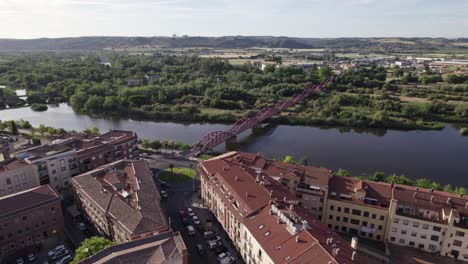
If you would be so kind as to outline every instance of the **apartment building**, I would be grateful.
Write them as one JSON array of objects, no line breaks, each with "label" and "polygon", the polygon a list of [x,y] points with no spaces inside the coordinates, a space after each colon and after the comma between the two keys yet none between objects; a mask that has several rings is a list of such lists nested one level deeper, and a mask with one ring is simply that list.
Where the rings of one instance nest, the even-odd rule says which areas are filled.
[{"label": "apartment building", "polygon": [[62,234],[63,226],[63,219],[60,199],[56,192],[48,185],[41,186],[6,196],[0,198],[0,263],[2,256],[6,256],[13,253],[22,248],[36,244],[40,244],[45,240],[51,239]]},{"label": "apartment building", "polygon": [[138,138],[136,133],[130,131],[110,130],[110,131],[101,135],[93,135],[82,133],[69,134],[63,135],[53,141],[53,143],[75,149],[80,173],[83,173],[109,163],[121,159],[136,159],[139,157],[138,144]]},{"label": "apartment building", "polygon": [[156,235],[111,246],[79,262],[81,264],[117,264],[126,263],[151,264],[160,263],[183,264],[188,264],[188,252],[180,233],[176,232],[167,231]]},{"label": "apartment building", "polygon": [[393,189],[393,198],[390,208],[391,221],[388,227],[388,242],[411,247],[460,260],[468,261],[468,197],[434,190],[402,185],[396,185]]},{"label": "apartment building", "polygon": [[[260,168],[267,168],[261,165],[265,159],[258,159],[251,155],[245,153],[231,152],[206,161],[202,162],[199,169],[201,181],[201,192],[204,202],[213,213],[231,239],[246,263],[266,263],[306,263],[312,260],[318,263],[373,263],[368,257],[358,252],[356,243],[352,246],[334,232],[329,230],[321,221],[316,218],[300,205],[300,200],[277,176],[271,176]],[[252,162],[247,163],[248,156]]]},{"label": "apartment building", "polygon": [[387,228],[387,224],[389,217],[389,208],[392,196],[392,189],[390,184],[363,181],[359,179],[354,178],[334,176],[330,180],[330,186],[326,204],[324,221],[329,228],[339,232],[347,233],[358,236],[381,241],[385,241]]},{"label": "apartment building", "polygon": [[37,168],[35,165],[29,164],[24,161],[19,159],[14,158],[9,160],[0,161],[0,197],[22,191],[30,189],[35,187],[40,186],[39,176]]},{"label": "apartment building", "polygon": [[160,204],[160,193],[152,178],[152,174],[144,160],[120,160],[75,177],[71,181],[75,195],[75,201],[77,201],[77,205],[88,219],[96,228],[100,233],[117,242],[124,242],[158,234],[168,230],[168,226],[167,221]]},{"label": "apartment building", "polygon": [[227,155],[224,159],[253,169],[257,172],[265,173],[280,183],[287,188],[289,192],[295,195],[301,205],[310,213],[318,219],[322,219],[325,198],[327,193],[329,180],[332,175],[333,171],[325,168],[309,166],[303,166],[271,160],[257,154],[240,152],[235,155]]},{"label": "apartment building", "polygon": [[25,162],[36,166],[40,182],[41,185],[48,184],[60,193],[62,190],[70,188],[69,182],[72,177],[79,174],[75,153],[74,149],[56,144],[47,144],[25,150],[20,152],[16,155],[19,159],[23,159]]}]

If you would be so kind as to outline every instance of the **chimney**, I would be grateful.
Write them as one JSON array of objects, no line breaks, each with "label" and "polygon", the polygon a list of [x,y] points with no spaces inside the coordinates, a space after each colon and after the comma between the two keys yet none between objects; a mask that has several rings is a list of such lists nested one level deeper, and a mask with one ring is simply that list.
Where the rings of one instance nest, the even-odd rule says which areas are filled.
[{"label": "chimney", "polygon": [[352,261],[354,261],[356,257],[357,253],[356,251],[353,251],[351,258]]},{"label": "chimney", "polygon": [[281,221],[278,217],[277,222],[279,224],[281,224]]},{"label": "chimney", "polygon": [[338,256],[340,249],[341,248],[336,248],[335,251],[335,257]]},{"label": "chimney", "polygon": [[239,179],[238,176],[235,176],[235,180],[236,182],[240,180]]},{"label": "chimney", "polygon": [[289,210],[290,209],[292,212],[294,209],[294,204],[290,204]]},{"label": "chimney", "polygon": [[287,198],[286,200],[286,196],[284,196],[283,201],[284,202],[286,202]]},{"label": "chimney", "polygon": [[296,240],[295,238],[297,244],[298,242],[299,244],[300,239],[299,236],[296,236]]},{"label": "chimney", "polygon": [[358,238],[356,237],[352,237],[351,243],[351,247],[355,250],[357,250],[358,240]]},{"label": "chimney", "polygon": [[447,200],[447,204],[450,205],[452,204],[452,199],[449,197]]},{"label": "chimney", "polygon": [[257,174],[256,179],[256,183],[259,183],[260,181],[260,176],[261,175]]},{"label": "chimney", "polygon": [[246,197],[249,197],[249,193],[247,192],[245,193]]},{"label": "chimney", "polygon": [[274,197],[273,196],[273,191],[270,190],[270,198]]},{"label": "chimney", "polygon": [[431,196],[430,201],[431,202],[433,202],[434,198],[434,196]]}]

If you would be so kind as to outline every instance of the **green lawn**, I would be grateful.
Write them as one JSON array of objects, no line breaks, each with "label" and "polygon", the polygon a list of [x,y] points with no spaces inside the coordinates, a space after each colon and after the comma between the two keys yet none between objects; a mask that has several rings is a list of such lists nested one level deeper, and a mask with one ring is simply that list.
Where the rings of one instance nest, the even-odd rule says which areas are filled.
[{"label": "green lawn", "polygon": [[173,169],[173,173],[171,176],[171,170],[170,168],[166,169],[159,174],[159,177],[162,181],[172,183],[179,183],[191,180],[196,177],[196,171],[192,169],[181,167],[174,167]]}]

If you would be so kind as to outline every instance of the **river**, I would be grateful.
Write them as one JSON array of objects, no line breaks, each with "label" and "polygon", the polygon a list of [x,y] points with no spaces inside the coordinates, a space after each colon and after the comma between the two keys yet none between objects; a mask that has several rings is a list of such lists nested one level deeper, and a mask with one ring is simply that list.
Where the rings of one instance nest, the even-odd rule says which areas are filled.
[{"label": "river", "polygon": [[[329,128],[279,125],[279,126],[268,125],[261,129],[249,130],[238,136],[236,140],[220,147],[221,150],[228,149],[237,149],[250,152],[260,152],[270,157],[282,157],[287,154],[297,157],[306,156],[311,165],[322,166],[334,169],[343,168],[355,175],[363,173],[371,173],[378,170],[388,173],[404,174],[413,179],[425,177],[439,182],[443,184],[449,183],[453,185],[468,187],[468,182],[465,177],[468,176],[468,137],[461,136],[455,128],[450,125],[439,131],[427,131],[369,130],[359,131],[341,128]],[[80,131],[90,127],[98,127],[101,132],[111,129],[119,129],[136,131],[140,138],[145,138],[182,141],[188,143],[193,143],[205,134],[215,130],[226,130],[231,126],[223,124],[183,124],[179,123],[140,121],[124,119],[111,119],[95,118],[75,113],[67,104],[61,104],[57,107],[50,107],[46,112],[34,112],[29,107],[24,108],[8,109],[0,111],[0,120],[13,120],[21,118],[30,121],[33,126],[43,124],[47,126],[58,127]]]}]

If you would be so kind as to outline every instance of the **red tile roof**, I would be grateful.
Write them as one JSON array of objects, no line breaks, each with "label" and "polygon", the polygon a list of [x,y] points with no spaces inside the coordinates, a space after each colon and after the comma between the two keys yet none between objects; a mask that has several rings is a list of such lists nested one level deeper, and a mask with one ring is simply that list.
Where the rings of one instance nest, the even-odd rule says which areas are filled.
[{"label": "red tile roof", "polygon": [[38,187],[27,190],[13,194],[5,196],[0,198],[0,218],[12,214],[20,213],[25,211],[30,210],[41,205],[60,201],[60,199],[56,192],[48,185],[43,185]]},{"label": "red tile roof", "polygon": [[10,159],[12,160],[8,160],[0,162],[0,173],[11,171],[21,168],[29,166],[32,166],[23,160],[15,159]]}]

